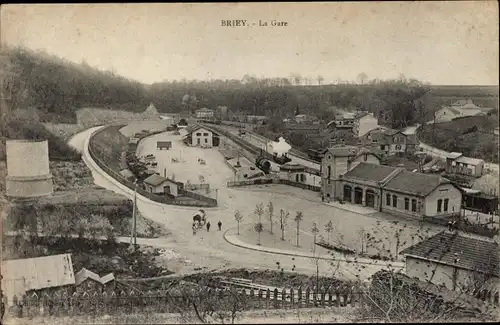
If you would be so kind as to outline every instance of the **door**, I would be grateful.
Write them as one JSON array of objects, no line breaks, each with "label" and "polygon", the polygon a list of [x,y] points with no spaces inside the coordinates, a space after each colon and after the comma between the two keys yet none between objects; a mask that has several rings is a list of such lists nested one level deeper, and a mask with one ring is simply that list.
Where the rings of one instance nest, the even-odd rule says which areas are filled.
[{"label": "door", "polygon": [[366,206],[374,208],[375,206],[375,193],[370,189],[369,188],[366,192]]},{"label": "door", "polygon": [[200,145],[200,138],[197,138],[197,145]]},{"label": "door", "polygon": [[356,187],[354,193],[354,203],[357,204],[362,204],[363,190],[362,188]]}]

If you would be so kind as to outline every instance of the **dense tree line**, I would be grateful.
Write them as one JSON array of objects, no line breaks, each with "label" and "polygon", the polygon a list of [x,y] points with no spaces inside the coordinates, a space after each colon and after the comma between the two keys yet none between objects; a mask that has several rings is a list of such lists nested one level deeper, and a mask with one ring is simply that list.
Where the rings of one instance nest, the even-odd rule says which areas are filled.
[{"label": "dense tree line", "polygon": [[19,48],[3,48],[0,56],[2,72],[2,92],[5,105],[9,110],[24,109],[32,107],[36,108],[42,120],[74,122],[75,111],[82,107],[107,107],[115,109],[124,108],[128,110],[144,110],[149,101],[144,85],[138,82],[129,80],[107,71],[101,71],[91,67],[85,62],[78,64],[49,55],[41,51],[33,51],[17,47]]}]

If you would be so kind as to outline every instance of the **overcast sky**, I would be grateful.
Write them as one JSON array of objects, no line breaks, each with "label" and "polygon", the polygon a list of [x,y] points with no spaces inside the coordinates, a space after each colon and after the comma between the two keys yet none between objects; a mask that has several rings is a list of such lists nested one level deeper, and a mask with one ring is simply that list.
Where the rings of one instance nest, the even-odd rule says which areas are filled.
[{"label": "overcast sky", "polygon": [[[75,62],[85,60],[88,64],[103,69],[112,69],[119,74],[147,83],[165,80],[182,79],[240,78],[247,73],[260,77],[289,77],[292,72],[313,78],[321,74],[327,82],[339,79],[354,81],[359,73],[364,72],[371,78],[395,78],[401,74],[434,84],[463,84],[498,85],[499,74],[498,29],[498,1],[480,1],[476,2],[370,3],[335,3],[179,4],[47,5],[3,5],[1,13],[1,38],[3,43],[14,45],[20,44],[33,49],[44,49],[48,52]],[[232,20],[244,19],[256,26],[234,28],[221,26],[221,20]],[[287,27],[258,27],[259,21],[274,20],[289,22]]]}]

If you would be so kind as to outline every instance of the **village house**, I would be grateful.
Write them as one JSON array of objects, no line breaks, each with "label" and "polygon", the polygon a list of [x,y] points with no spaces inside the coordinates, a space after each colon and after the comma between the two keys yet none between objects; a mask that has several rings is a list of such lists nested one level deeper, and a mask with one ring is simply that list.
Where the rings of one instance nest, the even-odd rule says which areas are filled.
[{"label": "village house", "polygon": [[315,116],[303,114],[299,114],[295,116],[293,121],[298,124],[311,124],[315,125],[319,124],[319,121]]},{"label": "village house", "polygon": [[485,115],[493,109],[489,108],[480,107],[473,103],[474,102],[470,99],[466,100],[460,100],[455,102],[450,105],[443,105],[440,109],[435,112],[435,118],[428,123],[437,122],[435,123],[447,122],[457,118],[471,116]]},{"label": "village house", "polygon": [[463,233],[449,229],[405,249],[400,253],[405,256],[406,274],[410,277],[414,277],[424,281],[429,281],[435,284],[444,286],[450,290],[466,292],[487,301],[498,305],[499,297],[499,277],[500,273],[499,262],[499,250],[498,243],[491,239]]},{"label": "village house", "polygon": [[143,182],[146,191],[153,194],[160,194],[158,195],[166,194],[175,197],[179,196],[179,184],[172,180],[161,176],[157,174],[154,174],[146,178]]},{"label": "village house", "polygon": [[367,147],[375,148],[390,156],[397,154],[413,154],[417,151],[418,141],[415,134],[406,134],[401,131],[390,129],[383,127],[379,127],[369,131],[360,138],[361,145]]},{"label": "village house", "polygon": [[113,273],[110,273],[102,277],[95,273],[83,267],[75,276],[75,280],[76,292],[83,292],[92,293],[96,292],[98,293],[107,292],[109,293],[115,291],[116,287],[116,280]]},{"label": "village house", "polygon": [[195,111],[195,116],[197,119],[204,120],[210,120],[214,119],[215,115],[215,111],[211,109],[206,108],[202,108]]},{"label": "village house", "polygon": [[71,294],[75,284],[75,278],[73,270],[71,255],[69,254],[54,255],[32,258],[2,261],[1,265],[2,275],[2,290],[7,300],[8,304],[12,304],[14,296],[19,300],[25,295],[30,295],[35,293],[39,296],[44,293],[51,294],[58,293],[62,294],[64,293]]},{"label": "village house", "polygon": [[185,137],[185,142],[192,146],[199,146],[209,148],[215,147],[219,146],[220,139],[218,134],[202,127],[199,125],[192,125],[186,128],[187,133]]},{"label": "village house", "polygon": [[287,163],[279,166],[279,172],[278,174],[280,179],[287,180],[292,182],[299,183],[316,187],[319,187],[321,183],[321,177],[318,171],[306,167],[298,164],[293,164]]},{"label": "village house", "polygon": [[255,124],[260,125],[262,125],[269,120],[269,118],[268,116],[256,115],[247,115],[244,120],[243,122]]},{"label": "village house", "polygon": [[344,174],[354,166],[361,162],[369,162],[375,164],[380,164],[380,158],[377,156],[365,150],[361,151],[356,147],[352,146],[338,145],[327,149],[321,161],[321,191],[322,195],[328,198],[334,198],[335,194],[339,192],[340,181],[340,176]]},{"label": "village house", "polygon": [[446,158],[446,174],[455,174],[471,176],[477,178],[481,177],[483,174],[485,161],[481,159],[466,157],[462,155],[462,153],[455,152],[451,152]]},{"label": "village house", "polygon": [[420,219],[424,216],[441,218],[455,215],[460,213],[462,202],[462,191],[449,180],[438,175],[410,172],[402,168],[393,167],[361,162],[339,177],[337,190],[336,197],[344,201],[373,208],[379,211],[404,215]]},{"label": "village house", "polygon": [[356,126],[356,114],[354,113],[341,111],[337,111],[334,117],[334,119],[327,124],[327,128],[343,129],[348,130],[353,132],[353,134],[356,134],[355,130]]}]

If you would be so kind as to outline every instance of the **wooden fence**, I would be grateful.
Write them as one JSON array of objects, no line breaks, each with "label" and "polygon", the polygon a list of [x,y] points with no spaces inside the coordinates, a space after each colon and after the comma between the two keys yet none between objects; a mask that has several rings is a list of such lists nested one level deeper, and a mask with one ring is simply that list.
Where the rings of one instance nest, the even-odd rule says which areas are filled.
[{"label": "wooden fence", "polygon": [[252,185],[275,184],[280,184],[292,186],[310,190],[317,192],[321,192],[321,187],[317,186],[314,186],[302,183],[294,182],[289,180],[283,179],[252,179],[254,180],[235,181],[231,181],[227,182],[227,186],[230,187],[251,186]]},{"label": "wooden fence", "polygon": [[263,309],[289,309],[319,307],[337,307],[354,306],[362,303],[363,294],[347,290],[335,291],[335,290],[316,292],[308,288],[274,290],[234,289],[218,289],[214,288],[199,294],[195,290],[187,294],[172,293],[163,291],[133,292],[111,292],[75,293],[71,295],[55,293],[51,294],[45,293],[39,296],[35,293],[19,298],[14,296],[10,305],[5,304],[8,313],[16,317],[29,317],[53,315],[58,316],[69,316],[89,314],[97,315],[106,314],[126,314],[150,312],[155,313],[189,312],[192,307],[188,302],[189,297],[194,297],[201,304],[210,301],[216,301],[218,310],[231,310],[235,304],[239,304],[242,310]]},{"label": "wooden fence", "polygon": [[[217,206],[217,200],[195,193],[185,190],[180,191],[184,196],[194,198],[200,202],[180,200],[167,196],[163,196],[150,193],[138,187],[137,188],[137,193],[153,201],[165,204],[183,206],[215,207]],[[88,150],[91,157],[101,169],[103,169],[106,173],[125,186],[132,190],[136,187],[134,183],[127,180],[120,174],[108,167],[94,152],[94,136],[113,125],[110,125],[99,130],[90,137]]]},{"label": "wooden fence", "polygon": [[187,190],[192,190],[190,191],[197,190],[206,190],[210,189],[210,184],[204,183],[206,184],[185,184],[184,189]]}]

